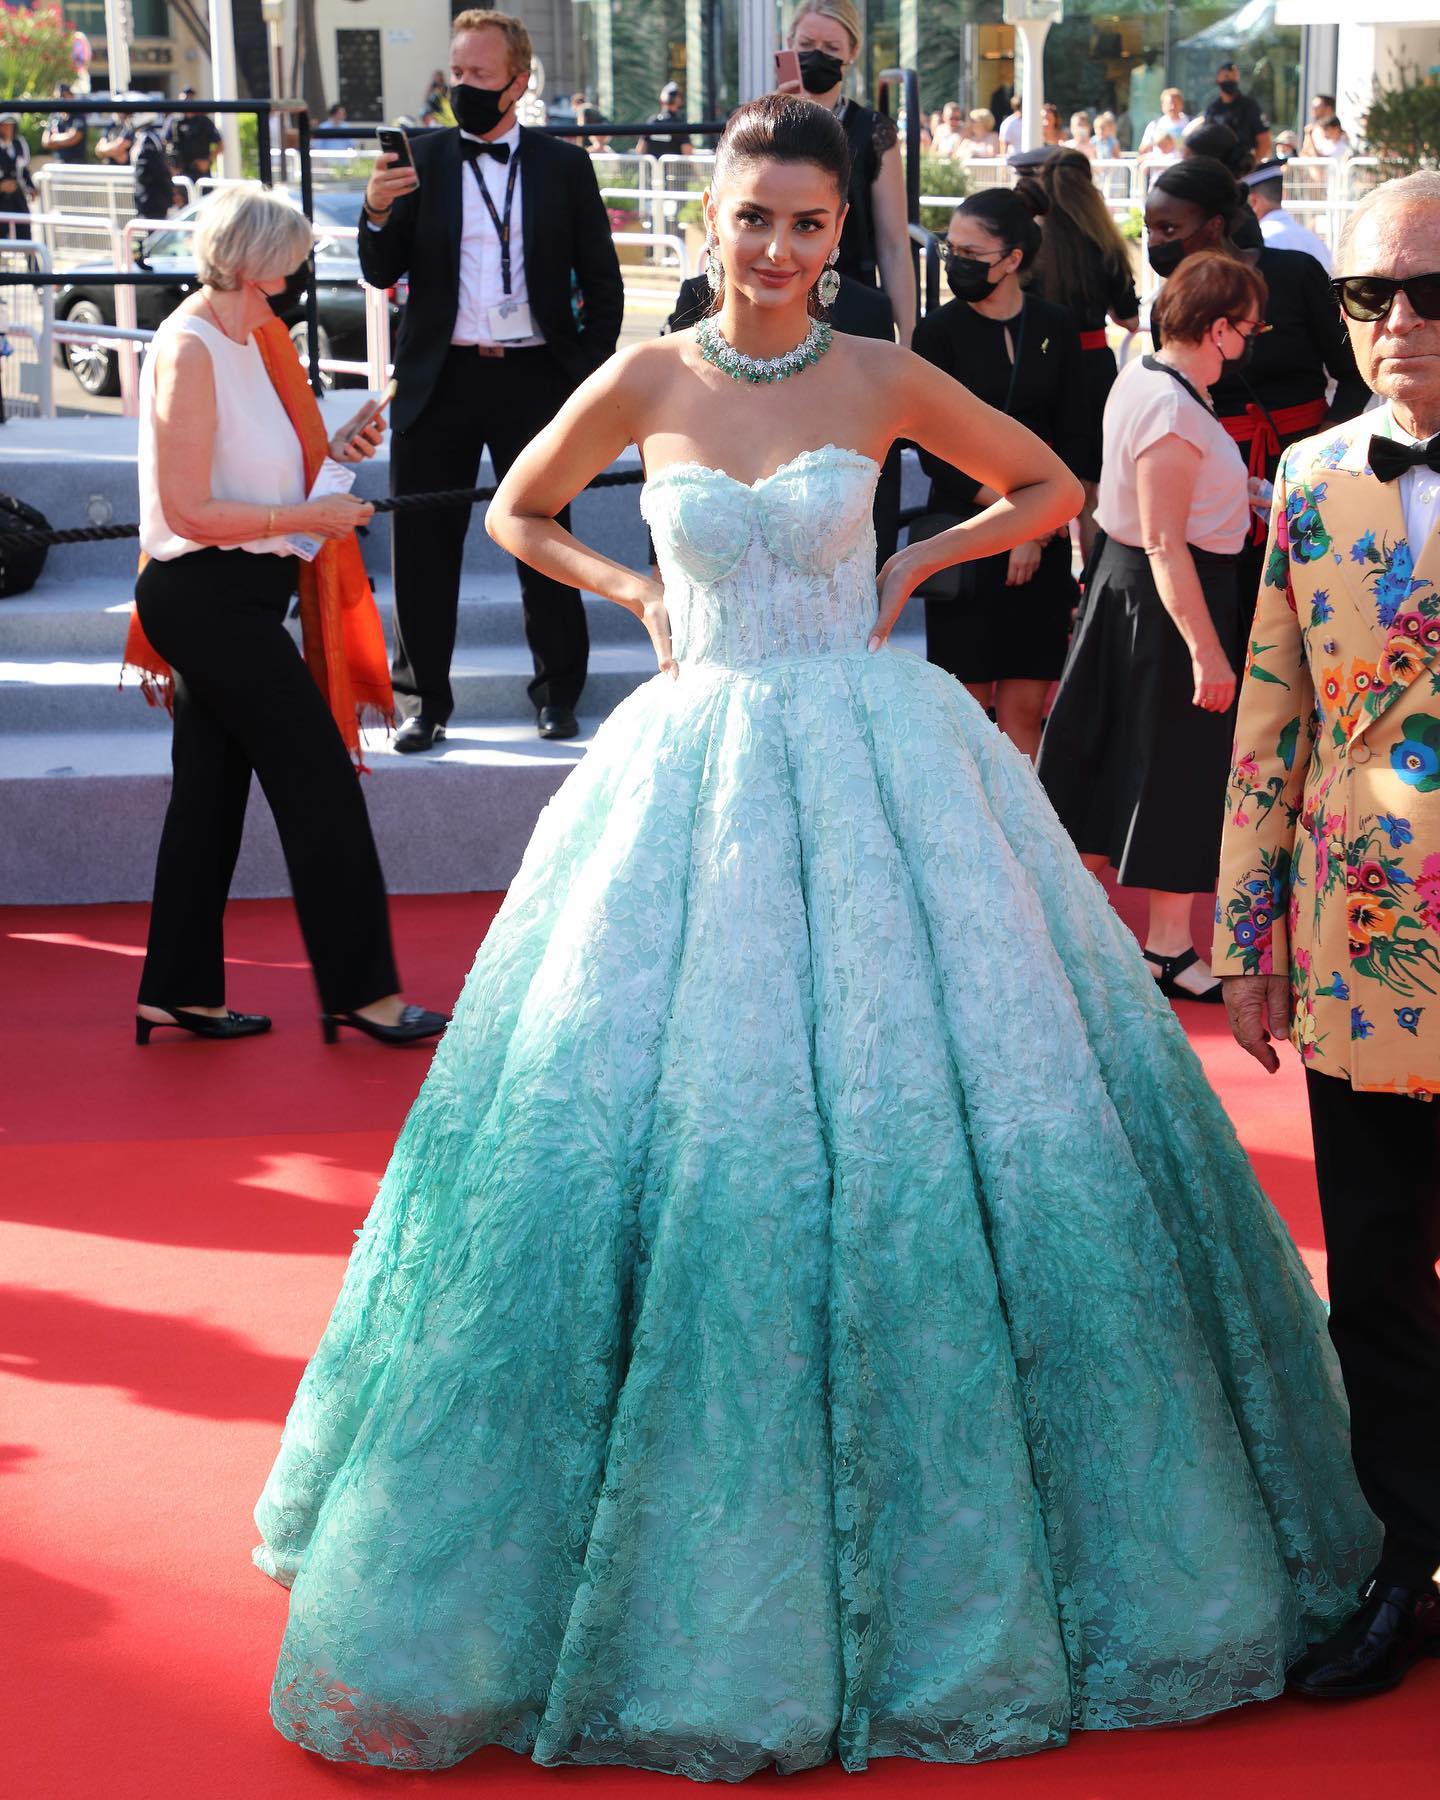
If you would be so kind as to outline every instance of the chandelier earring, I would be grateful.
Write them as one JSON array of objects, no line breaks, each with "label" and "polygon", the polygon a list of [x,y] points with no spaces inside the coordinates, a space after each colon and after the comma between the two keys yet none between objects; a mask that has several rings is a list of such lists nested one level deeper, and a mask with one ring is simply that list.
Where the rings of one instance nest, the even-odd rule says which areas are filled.
[{"label": "chandelier earring", "polygon": [[840,276],[834,266],[838,259],[838,244],[831,252],[827,260],[827,264],[816,285],[816,297],[820,306],[827,310],[833,306],[840,290]]},{"label": "chandelier earring", "polygon": [[717,240],[712,237],[706,239],[705,250],[705,276],[712,296],[719,297],[723,289],[724,273]]}]

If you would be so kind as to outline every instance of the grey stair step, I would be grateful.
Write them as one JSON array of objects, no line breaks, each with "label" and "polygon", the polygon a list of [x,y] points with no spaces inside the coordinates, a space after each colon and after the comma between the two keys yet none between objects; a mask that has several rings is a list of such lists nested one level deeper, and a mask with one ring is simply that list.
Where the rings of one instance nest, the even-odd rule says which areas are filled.
[{"label": "grey stair step", "polygon": [[[0,662],[0,727],[11,733],[81,730],[148,732],[169,727],[164,711],[147,705],[134,687],[118,687],[118,655],[101,660],[20,657]],[[513,643],[461,647],[452,662],[451,679],[458,719],[491,721],[523,716],[533,666],[528,648]],[[592,647],[582,709],[592,716],[604,716],[639,684],[655,675],[655,660],[647,644],[619,645],[601,643]]]},{"label": "grey stair step", "polygon": [[[0,863],[0,904],[55,904],[148,899],[151,890],[156,847],[169,793],[169,738],[140,732],[79,731],[0,736],[0,838],[8,847]],[[564,743],[542,742],[528,719],[512,718],[487,725],[453,725],[443,749],[422,756],[400,757],[369,733],[364,791],[391,892],[503,890],[512,880],[539,812],[584,753],[592,733]],[[269,810],[253,792],[244,843],[232,891],[238,897],[274,896],[289,890]]]},{"label": "grey stair step", "polygon": [[[0,602],[0,661],[16,658],[91,658],[118,662],[127,624],[134,576],[92,574],[69,580],[55,579],[48,570],[30,593]],[[490,574],[465,573],[462,577],[458,625],[459,644],[523,643],[523,622],[519,584],[513,569]],[[592,641],[643,645],[649,642],[642,624],[621,606],[593,595],[585,595],[587,619]],[[387,641],[392,637],[393,585],[387,571],[371,580]]]}]

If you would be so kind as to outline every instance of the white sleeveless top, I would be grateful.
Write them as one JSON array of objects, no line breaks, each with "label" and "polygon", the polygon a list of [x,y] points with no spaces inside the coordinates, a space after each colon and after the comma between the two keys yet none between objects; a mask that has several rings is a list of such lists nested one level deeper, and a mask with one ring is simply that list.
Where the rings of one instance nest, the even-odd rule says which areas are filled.
[{"label": "white sleeveless top", "polygon": [[[216,430],[212,457],[211,494],[214,499],[249,502],[265,506],[293,506],[307,497],[301,444],[268,375],[253,335],[238,345],[217,328],[189,313],[171,314],[158,328],[141,370],[138,451],[138,468],[142,550],[156,560],[172,560],[206,546],[177,535],[166,521],[160,504],[156,472],[154,368],[156,351],[179,333],[194,336],[207,348],[212,362],[216,405]],[[227,547],[257,553],[289,554],[286,538],[277,535]]]}]

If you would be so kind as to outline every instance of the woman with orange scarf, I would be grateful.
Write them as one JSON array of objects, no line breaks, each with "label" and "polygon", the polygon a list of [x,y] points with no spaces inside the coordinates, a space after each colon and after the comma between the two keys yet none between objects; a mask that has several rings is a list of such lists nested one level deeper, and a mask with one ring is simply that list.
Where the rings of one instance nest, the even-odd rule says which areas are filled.
[{"label": "woman with orange scarf", "polygon": [[[195,244],[201,285],[158,329],[142,374],[139,452],[142,565],[124,661],[140,672],[147,697],[172,709],[174,779],[159,852],[147,952],[137,1005],[136,1041],[145,1044],[155,1026],[175,1026],[207,1039],[250,1036],[270,1029],[270,1018],[227,1010],[224,993],[223,913],[240,844],[252,770],[259,777],[279,833],[330,1042],[342,1023],[392,1045],[436,1036],[447,1023],[443,1015],[403,1002],[393,956],[384,883],[356,770],[361,716],[389,720],[393,710],[381,629],[353,534],[374,509],[344,492],[307,500],[326,457],[353,463],[373,455],[384,425],[363,412],[330,441],[286,330],[269,303],[302,273],[313,235],[303,214],[256,186],[214,194],[203,210]],[[303,659],[283,624],[298,580],[304,643]],[[296,557],[291,537],[321,540],[313,563]]]}]

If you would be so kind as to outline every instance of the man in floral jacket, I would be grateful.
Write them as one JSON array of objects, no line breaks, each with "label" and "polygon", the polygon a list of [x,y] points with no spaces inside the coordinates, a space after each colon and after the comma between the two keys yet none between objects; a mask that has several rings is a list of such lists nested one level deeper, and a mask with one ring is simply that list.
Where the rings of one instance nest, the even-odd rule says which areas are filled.
[{"label": "man in floral jacket", "polygon": [[1227,799],[1214,957],[1237,1040],[1272,1073],[1280,1065],[1269,1037],[1288,1034],[1304,1062],[1329,1262],[1331,1328],[1351,1405],[1354,1461],[1368,1501],[1386,1529],[1382,1558],[1347,1626],[1290,1670],[1291,1686],[1314,1696],[1356,1696],[1395,1685],[1420,1655],[1440,1653],[1440,1352],[1440,873],[1440,173],[1428,172],[1377,188],[1351,217],[1339,249],[1336,286],[1362,376],[1386,405],[1290,448],[1278,473],[1266,565],[1238,714],[1236,754]]}]

